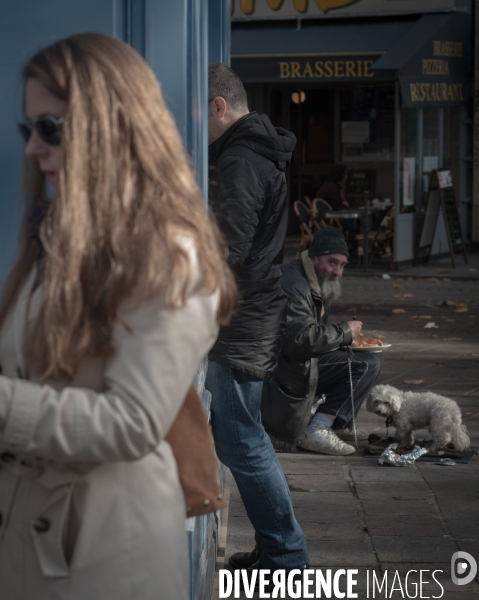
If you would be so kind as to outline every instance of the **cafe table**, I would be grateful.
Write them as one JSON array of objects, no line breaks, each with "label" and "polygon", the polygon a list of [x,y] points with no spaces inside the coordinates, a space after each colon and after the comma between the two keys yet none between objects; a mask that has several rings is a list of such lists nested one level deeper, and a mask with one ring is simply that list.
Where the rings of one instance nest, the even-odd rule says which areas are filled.
[{"label": "cafe table", "polygon": [[369,253],[369,243],[366,243],[368,239],[369,228],[368,217],[382,210],[388,209],[392,208],[392,204],[383,203],[379,204],[370,204],[367,202],[364,208],[355,209],[347,208],[339,210],[333,210],[325,212],[325,217],[329,219],[354,219],[358,218],[362,220],[363,236],[363,249],[364,253],[363,258],[363,270],[368,271]]}]

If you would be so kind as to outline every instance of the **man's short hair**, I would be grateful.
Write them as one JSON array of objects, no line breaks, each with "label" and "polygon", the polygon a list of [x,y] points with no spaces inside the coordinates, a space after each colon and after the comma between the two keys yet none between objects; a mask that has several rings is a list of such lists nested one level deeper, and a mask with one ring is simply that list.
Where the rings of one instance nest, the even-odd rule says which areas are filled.
[{"label": "man's short hair", "polygon": [[218,63],[210,63],[208,71],[209,85],[209,92],[208,96],[209,100],[219,96],[224,98],[233,111],[248,110],[247,99],[247,95],[243,84],[240,79],[233,70],[224,64]]}]

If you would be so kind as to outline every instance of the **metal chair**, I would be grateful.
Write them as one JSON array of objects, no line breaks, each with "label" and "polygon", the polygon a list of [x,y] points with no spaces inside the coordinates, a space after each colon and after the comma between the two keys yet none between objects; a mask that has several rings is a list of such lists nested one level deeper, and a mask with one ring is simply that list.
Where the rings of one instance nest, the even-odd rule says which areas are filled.
[{"label": "metal chair", "polygon": [[[394,218],[394,208],[391,208],[382,220],[378,230],[368,232],[369,254],[369,264],[372,264],[375,257],[381,257],[385,255],[389,258],[391,271],[394,267],[393,258]],[[359,233],[356,237],[358,256],[358,262],[357,266],[360,267],[364,252],[363,244],[364,242],[364,235]]]},{"label": "metal chair", "polygon": [[313,226],[316,230],[324,228],[328,225],[333,226],[342,231],[343,227],[338,219],[326,219],[326,213],[332,210],[331,206],[328,202],[321,198],[317,198],[313,200],[312,207],[312,220]]},{"label": "metal chair", "polygon": [[311,222],[311,214],[305,203],[297,199],[293,204],[294,211],[297,216],[300,225],[301,239],[300,246],[296,255],[296,259],[300,257],[302,251],[308,248],[313,239],[313,234]]}]

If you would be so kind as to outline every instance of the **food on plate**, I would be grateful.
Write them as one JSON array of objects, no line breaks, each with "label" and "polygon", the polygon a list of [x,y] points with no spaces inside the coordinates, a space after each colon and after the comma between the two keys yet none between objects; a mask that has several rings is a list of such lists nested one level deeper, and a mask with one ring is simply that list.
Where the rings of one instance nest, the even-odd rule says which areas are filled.
[{"label": "food on plate", "polygon": [[365,339],[359,340],[353,342],[351,345],[353,347],[366,347],[379,346],[383,346],[383,342],[378,338],[369,338]]}]

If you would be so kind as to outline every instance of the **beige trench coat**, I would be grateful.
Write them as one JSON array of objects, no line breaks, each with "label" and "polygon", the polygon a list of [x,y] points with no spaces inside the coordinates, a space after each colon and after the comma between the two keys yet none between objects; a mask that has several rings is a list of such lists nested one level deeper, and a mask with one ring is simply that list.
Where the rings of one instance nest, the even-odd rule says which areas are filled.
[{"label": "beige trench coat", "polygon": [[159,299],[138,306],[123,306],[122,315],[134,333],[116,323],[113,334],[114,355],[110,360],[87,357],[82,361],[74,380],[67,385],[56,382],[39,383],[25,368],[21,350],[24,327],[35,318],[42,303],[42,287],[31,292],[36,273],[32,272],[1,334],[0,341],[0,503],[0,600],[186,600],[189,590],[184,501],[171,448],[164,439],[179,410],[200,361],[214,343],[217,333],[218,294],[208,295],[198,293],[199,270],[194,253],[190,250],[193,274],[186,307],[166,312]]}]

